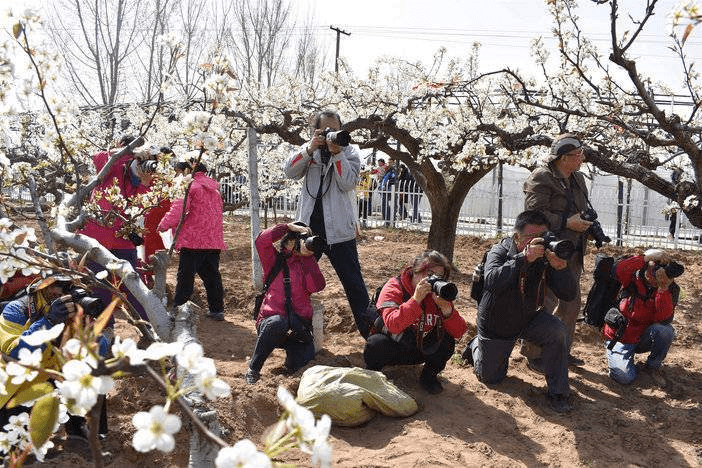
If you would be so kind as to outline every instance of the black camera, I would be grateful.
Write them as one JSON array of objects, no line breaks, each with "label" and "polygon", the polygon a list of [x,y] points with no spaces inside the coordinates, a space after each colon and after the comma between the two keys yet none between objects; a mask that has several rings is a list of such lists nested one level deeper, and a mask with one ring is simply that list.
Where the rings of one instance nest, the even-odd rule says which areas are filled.
[{"label": "black camera", "polygon": [[555,253],[560,258],[564,260],[570,259],[575,251],[575,246],[573,242],[569,240],[559,240],[553,233],[549,231],[542,236],[543,240],[543,244],[545,248]]},{"label": "black camera", "polygon": [[597,220],[598,216],[594,209],[589,208],[581,212],[581,219],[588,221],[593,223],[591,225],[585,232],[586,235],[590,235],[594,240],[597,248],[602,248],[603,243],[607,243],[611,242],[611,238],[604,233],[600,223]]},{"label": "black camera", "polygon": [[656,263],[653,269],[654,276],[658,269],[663,268],[665,272],[667,277],[671,279],[676,278],[680,276],[684,273],[684,266],[674,261],[671,261],[664,265],[659,263]]},{"label": "black camera", "polygon": [[142,172],[147,173],[155,173],[157,169],[158,165],[158,161],[149,159],[150,160],[146,160],[140,161],[139,165]]},{"label": "black camera", "polygon": [[344,130],[334,131],[331,128],[327,127],[322,134],[325,140],[329,140],[335,144],[343,147],[348,146],[351,140],[349,132]]},{"label": "black camera", "polygon": [[[300,234],[299,238],[302,242],[307,250],[314,252],[315,256],[321,253],[324,247],[325,241],[319,235],[314,235]],[[299,250],[299,244],[296,244],[296,249]]]},{"label": "black camera", "polygon": [[454,301],[458,295],[458,291],[457,287],[454,283],[443,280],[440,276],[436,275],[431,275],[426,278],[428,283],[432,286],[432,292],[436,293],[440,297],[445,300],[450,301]]},{"label": "black camera", "polygon": [[74,304],[80,305],[83,309],[85,314],[93,318],[97,318],[104,309],[103,301],[99,298],[91,296],[87,290],[79,287],[70,287],[67,293],[71,294],[71,299]]},{"label": "black camera", "polygon": [[128,235],[128,239],[131,241],[134,246],[138,246],[143,245],[144,241],[143,237],[135,232],[130,232]]}]

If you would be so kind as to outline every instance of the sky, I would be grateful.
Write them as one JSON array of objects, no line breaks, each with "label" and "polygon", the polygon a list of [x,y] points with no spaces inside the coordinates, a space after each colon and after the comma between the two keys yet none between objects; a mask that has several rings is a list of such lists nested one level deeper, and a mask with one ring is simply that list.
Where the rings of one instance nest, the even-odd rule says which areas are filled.
[{"label": "sky", "polygon": [[[501,69],[506,65],[531,74],[537,73],[529,52],[532,39],[541,36],[555,53],[556,43],[551,34],[552,22],[544,0],[358,0],[331,2],[327,0],[294,0],[301,15],[311,11],[319,28],[319,36],[328,48],[330,61],[333,65],[336,33],[328,28],[332,25],[350,32],[351,36],[341,35],[340,54],[358,75],[363,76],[368,67],[376,58],[386,55],[430,62],[435,52],[443,45],[451,56],[465,56],[475,41],[481,42],[480,65],[483,72]],[[669,14],[678,0],[661,0],[656,8],[656,13],[631,51],[633,58],[637,58],[641,69],[655,80],[663,80],[675,89],[680,89],[682,81],[679,62],[667,48],[670,44],[671,20]],[[609,51],[609,7],[586,0],[580,0],[579,15],[582,19],[582,29],[603,52]],[[623,23],[629,23],[626,13],[630,11],[640,18],[643,0],[620,0],[620,17]],[[689,38],[685,47],[692,57],[702,54],[702,24]]]}]

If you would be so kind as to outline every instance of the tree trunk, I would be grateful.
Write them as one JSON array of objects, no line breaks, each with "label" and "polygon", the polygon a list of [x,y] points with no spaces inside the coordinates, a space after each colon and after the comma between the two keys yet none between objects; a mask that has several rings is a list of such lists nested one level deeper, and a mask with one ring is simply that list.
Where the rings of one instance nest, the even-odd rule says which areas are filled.
[{"label": "tree trunk", "polygon": [[453,260],[457,224],[461,207],[470,189],[474,185],[491,170],[493,166],[467,173],[461,172],[456,177],[451,190],[447,190],[444,177],[432,168],[428,175],[425,167],[422,172],[426,177],[425,191],[431,207],[432,219],[427,242],[427,248],[436,250],[443,254],[451,261]]}]

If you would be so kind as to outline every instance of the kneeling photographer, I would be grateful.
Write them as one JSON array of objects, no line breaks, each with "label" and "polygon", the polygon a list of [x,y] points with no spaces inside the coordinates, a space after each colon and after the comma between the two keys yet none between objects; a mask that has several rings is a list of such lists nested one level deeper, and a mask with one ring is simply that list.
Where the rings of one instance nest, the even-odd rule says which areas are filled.
[{"label": "kneeling photographer", "polygon": [[567,301],[575,297],[578,286],[573,273],[568,267],[567,259],[573,254],[574,246],[571,241],[550,239],[548,219],[539,211],[529,210],[518,214],[515,223],[515,235],[511,238],[506,238],[491,248],[484,265],[484,284],[478,307],[477,324],[478,334],[469,343],[461,355],[467,362],[474,365],[476,375],[480,381],[492,385],[500,383],[507,375],[510,354],[517,339],[522,338],[538,345],[542,348],[543,371],[548,385],[547,402],[556,412],[565,412],[571,409],[569,401],[567,330],[562,321],[548,312],[543,306],[546,288],[550,288],[557,297]]},{"label": "kneeling photographer", "polygon": [[636,353],[650,353],[642,367],[655,374],[662,364],[675,336],[674,330],[671,324],[675,307],[678,301],[680,289],[673,279],[684,272],[683,266],[671,260],[667,253],[658,249],[649,249],[642,255],[633,256],[620,261],[616,268],[616,277],[623,287],[618,309],[613,309],[608,312],[603,330],[610,377],[621,384],[630,384],[637,376],[637,368],[633,359]]},{"label": "kneeling photographer", "polygon": [[[317,236],[313,236],[310,228],[300,222],[280,224],[261,232],[256,239],[255,245],[262,264],[265,281],[263,291],[257,296],[254,314],[258,336],[245,378],[247,383],[253,384],[260,379],[260,372],[265,361],[276,347],[286,350],[285,368],[290,372],[296,371],[313,359],[315,354],[312,330],[312,309],[310,294],[323,290],[326,284],[325,280],[314,255],[322,248],[323,241]],[[279,248],[275,246],[279,240]]]},{"label": "kneeling photographer", "polygon": [[412,265],[406,268],[396,277],[392,278],[383,286],[376,303],[382,322],[376,321],[376,333],[369,336],[364,351],[364,359],[368,369],[380,371],[386,365],[403,365],[425,363],[418,382],[428,393],[436,394],[444,390],[437,377],[453,354],[456,340],[465,333],[466,323],[453,306],[457,293],[456,285],[448,282],[451,266],[446,257],[434,250],[427,251],[416,257]]},{"label": "kneeling photographer", "polygon": [[[73,318],[76,311],[76,305],[80,305],[86,315],[95,318],[103,311],[102,300],[92,296],[85,290],[75,285],[69,276],[56,275],[43,279],[38,279],[27,287],[26,294],[6,304],[0,316],[0,351],[14,358],[18,358],[22,349],[33,351],[37,349],[43,350],[41,368],[61,370],[61,362],[46,345],[31,346],[21,338],[42,329],[48,329],[61,323],[66,323]],[[24,386],[6,382],[6,394],[0,396],[0,427],[7,423],[9,416],[29,410],[21,406],[9,409],[4,405]],[[84,417],[71,416],[66,424],[66,432],[69,437],[75,436],[85,440],[87,433]],[[112,328],[106,328],[103,334],[99,336],[98,351],[103,356],[108,353],[111,342]],[[99,433],[107,434],[106,407],[103,403]],[[45,374],[40,374],[38,378],[48,379]]]}]

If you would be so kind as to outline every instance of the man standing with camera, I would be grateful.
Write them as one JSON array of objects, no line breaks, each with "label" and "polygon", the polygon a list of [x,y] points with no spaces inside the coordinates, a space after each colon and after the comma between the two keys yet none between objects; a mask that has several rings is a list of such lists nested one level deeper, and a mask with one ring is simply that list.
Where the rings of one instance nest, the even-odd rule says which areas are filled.
[{"label": "man standing with camera", "polygon": [[[583,218],[581,214],[588,211],[589,206],[587,189],[583,174],[578,170],[584,161],[583,146],[580,140],[571,134],[561,134],[553,140],[547,165],[536,168],[525,181],[523,188],[525,196],[524,210],[537,210],[544,214],[552,231],[561,239],[570,240],[575,244],[576,252],[568,261],[568,268],[575,276],[578,285],[583,268],[583,261],[589,230],[593,222]],[[544,302],[545,307],[560,319],[566,325],[568,357],[569,364],[580,365],[584,362],[570,353],[576,324],[581,308],[581,296],[579,285],[575,297],[568,300],[559,299],[549,287]],[[539,351],[532,344],[525,344],[522,349],[522,354],[526,355],[533,368],[539,369],[543,367],[539,357]]]},{"label": "man standing with camera", "polygon": [[[649,249],[644,254],[622,259],[616,267],[616,276],[622,286],[622,298],[619,304],[620,320],[606,320],[603,330],[610,377],[621,384],[630,384],[637,376],[637,368],[634,362],[634,354],[650,352],[642,367],[658,377],[657,372],[665,358],[675,336],[672,321],[675,307],[678,301],[680,290],[679,286],[674,282],[674,278],[682,274],[684,270],[683,266],[671,260],[667,253],[658,249]],[[619,324],[619,330],[612,327],[615,322]]]},{"label": "man standing with camera", "polygon": [[[353,314],[357,328],[363,337],[367,338],[370,324],[366,322],[365,316],[369,302],[367,289],[361,271],[356,242],[356,211],[354,190],[359,180],[360,162],[358,150],[349,144],[348,132],[341,132],[341,121],[337,112],[323,111],[317,115],[311,140],[290,156],[284,164],[284,171],[287,177],[294,179],[303,179],[296,220],[303,222],[325,241],[322,251],[314,256],[318,260],[324,252],[333,266],[343,286]],[[335,141],[337,135],[342,136],[341,141]]]},{"label": "man standing with camera", "polygon": [[493,385],[499,383],[506,377],[510,355],[516,340],[520,337],[541,347],[543,367],[548,386],[548,403],[556,412],[566,412],[572,409],[568,401],[569,393],[567,356],[567,332],[563,323],[544,309],[543,304],[547,287],[558,298],[568,301],[575,297],[578,286],[573,273],[567,266],[567,261],[543,244],[549,227],[549,221],[541,212],[532,210],[520,213],[516,218],[514,236],[494,245],[489,252],[484,267],[484,286],[478,307],[477,324],[478,334],[469,343],[461,357],[473,364],[478,379],[487,384]]}]

